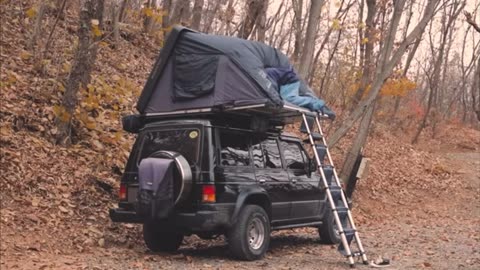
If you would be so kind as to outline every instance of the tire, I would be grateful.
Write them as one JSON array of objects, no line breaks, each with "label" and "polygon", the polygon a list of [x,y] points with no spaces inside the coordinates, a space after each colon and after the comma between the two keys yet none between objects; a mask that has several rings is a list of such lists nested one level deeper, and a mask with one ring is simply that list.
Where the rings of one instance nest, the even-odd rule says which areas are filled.
[{"label": "tire", "polygon": [[192,187],[192,171],[189,164],[185,158],[180,154],[176,152],[172,151],[165,151],[161,150],[155,152],[150,155],[150,157],[171,159],[174,161],[175,165],[173,173],[174,178],[173,183],[174,201],[175,205],[179,205],[183,202],[186,201],[190,194]]},{"label": "tire", "polygon": [[[334,216],[330,206],[328,206],[323,221],[323,223],[318,229],[319,234],[320,238],[320,242],[323,244],[327,244],[331,245],[340,243],[341,239],[337,229],[336,230],[336,226]],[[342,221],[342,223],[344,223],[345,224],[346,223]]]},{"label": "tire", "polygon": [[257,205],[245,205],[240,213],[237,221],[227,233],[228,245],[233,256],[241,260],[252,261],[264,257],[270,242],[270,223],[268,215],[263,208]]},{"label": "tire", "polygon": [[184,236],[183,234],[170,230],[166,229],[159,223],[148,222],[143,224],[143,235],[144,241],[146,245],[151,251],[156,252],[175,252],[180,246],[183,240]]}]

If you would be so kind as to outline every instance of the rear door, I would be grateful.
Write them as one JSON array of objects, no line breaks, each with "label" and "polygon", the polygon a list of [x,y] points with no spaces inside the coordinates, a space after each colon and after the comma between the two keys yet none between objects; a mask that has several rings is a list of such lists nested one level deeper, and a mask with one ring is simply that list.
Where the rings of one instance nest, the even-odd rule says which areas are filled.
[{"label": "rear door", "polygon": [[311,219],[318,218],[320,214],[321,190],[319,187],[319,178],[314,174],[310,174],[308,171],[308,163],[309,161],[303,147],[299,141],[281,140],[280,143],[286,168],[288,173],[291,186],[291,191],[290,196],[292,199],[292,214],[291,218],[300,220],[303,219]]},{"label": "rear door", "polygon": [[272,205],[272,223],[281,223],[290,219],[291,203],[289,192],[290,185],[287,172],[283,167],[282,164],[278,142],[277,138],[266,138],[262,139],[254,138],[251,149],[256,178],[260,186],[264,188],[269,194]]},{"label": "rear door", "polygon": [[249,151],[250,140],[249,133],[237,130],[231,130],[220,128],[216,128],[217,148],[216,161],[217,165],[215,168],[215,180],[217,199],[217,204],[234,205],[242,188],[248,185],[257,185],[255,178],[254,171],[251,161]]}]

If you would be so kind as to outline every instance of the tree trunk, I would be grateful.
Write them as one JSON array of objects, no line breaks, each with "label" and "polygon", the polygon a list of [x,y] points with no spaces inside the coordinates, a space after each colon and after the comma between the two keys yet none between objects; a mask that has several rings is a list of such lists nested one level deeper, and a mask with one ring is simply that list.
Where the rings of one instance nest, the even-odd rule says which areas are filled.
[{"label": "tree trunk", "polygon": [[262,10],[264,10],[264,7],[268,1],[258,0],[247,0],[246,3],[245,8],[246,12],[245,17],[242,23],[239,31],[237,36],[244,39],[248,39],[252,32],[255,25],[259,20],[259,18],[261,15]]},{"label": "tree trunk", "polygon": [[34,51],[37,41],[38,37],[40,34],[42,26],[42,22],[45,12],[46,6],[46,2],[42,1],[41,1],[40,5],[39,5],[37,13],[35,17],[35,22],[33,27],[33,31],[30,39],[27,45],[28,50]]},{"label": "tree trunk", "polygon": [[114,5],[112,7],[112,23],[114,43],[114,48],[117,48],[120,41],[119,20],[121,10],[121,6],[120,9],[118,6]]},{"label": "tree trunk", "polygon": [[[315,54],[315,55],[309,75],[308,81],[310,85],[312,85],[318,66],[319,57],[328,41],[333,30],[333,27],[329,27],[327,31],[319,48]],[[349,3],[347,7],[343,8],[344,2],[344,0],[342,0],[339,6],[336,14],[335,17],[337,20],[341,20],[341,24],[343,25],[347,16],[346,16],[349,10],[353,5]],[[337,49],[339,41],[337,40],[333,51],[329,54],[331,55],[335,53]],[[322,87],[320,87],[320,94],[322,91]],[[343,31],[343,29],[338,29],[338,31]],[[328,68],[329,64],[327,64]],[[331,62],[331,60],[328,61]]]},{"label": "tree trunk", "polygon": [[[459,1],[452,4],[448,15],[446,10],[444,16],[442,20],[442,30],[441,41],[437,56],[434,63],[432,79],[429,82],[429,87],[430,91],[426,111],[412,140],[412,144],[416,144],[423,129],[425,128],[427,120],[434,104],[434,100],[438,90],[440,82],[440,75],[442,68],[443,59],[445,54],[445,47],[447,42],[447,38],[450,30],[455,20],[458,16],[466,3],[461,4]],[[431,44],[433,49],[434,44]],[[435,58],[434,54],[432,58]]]},{"label": "tree trunk", "polygon": [[351,109],[353,109],[359,103],[363,96],[367,88],[371,81],[371,76],[374,69],[374,64],[372,60],[373,55],[375,32],[375,24],[374,20],[376,13],[376,0],[366,0],[367,6],[366,31],[366,37],[367,39],[366,43],[362,40],[365,49],[364,54],[362,57],[364,63],[363,68],[362,76],[360,82],[359,88],[356,92],[352,100]]},{"label": "tree trunk", "polygon": [[[367,97],[359,103],[357,107],[342,123],[342,124],[329,139],[328,143],[330,147],[334,146],[351,128],[360,117],[361,117],[376,98],[384,82],[391,74],[394,68],[400,61],[408,46],[419,37],[435,13],[435,9],[439,2],[439,0],[429,0],[426,7],[423,15],[416,26],[408,36],[402,42],[398,44],[398,48],[389,60],[384,57],[380,60],[384,61],[381,66],[377,68],[376,74],[370,90]],[[390,31],[389,34],[391,39],[393,39],[392,34],[394,37],[395,33]],[[389,43],[393,48],[393,42]],[[395,3],[401,2],[399,0]],[[387,49],[385,46],[383,50]]]},{"label": "tree trunk", "polygon": [[[57,6],[57,17],[47,39],[43,53],[43,57],[46,57],[46,55],[48,52],[50,48],[50,44],[52,39],[53,34],[60,19],[63,15],[64,9],[65,9],[67,0],[63,0],[61,4],[61,6]],[[60,1],[57,1],[57,5],[58,3]]]},{"label": "tree trunk", "polygon": [[346,183],[347,186],[350,186],[354,183],[348,183],[351,177],[355,163],[366,143],[373,118],[375,109],[375,101],[367,110],[360,123],[356,136],[343,164],[342,169],[340,173],[340,178],[347,182]]},{"label": "tree trunk", "polygon": [[97,50],[97,46],[93,37],[92,28],[92,20],[96,18],[99,22],[99,29],[102,25],[104,0],[86,0],[81,8],[79,26],[77,34],[79,39],[78,46],[76,50],[70,75],[68,79],[60,110],[60,114],[56,118],[57,128],[56,140],[58,144],[67,145],[71,144],[71,120],[78,102],[77,94],[80,87],[86,87],[89,82],[92,69],[96,58]]},{"label": "tree trunk", "polygon": [[172,14],[171,13],[170,20],[172,25],[176,24],[180,24],[182,25],[186,24],[186,20],[189,18],[190,14],[190,0],[177,0]]},{"label": "tree trunk", "polygon": [[[144,33],[148,33],[149,31],[148,29],[151,23],[152,19],[152,17],[147,15],[145,11],[143,21],[143,31]],[[152,1],[154,0],[147,0],[145,4],[145,9],[151,9],[152,7]]]},{"label": "tree trunk", "polygon": [[[343,178],[349,180],[356,161],[361,152],[362,148],[364,148],[368,135],[369,130],[374,113],[376,100],[381,87],[383,84],[384,80],[390,76],[391,70],[388,74],[384,74],[384,78],[381,82],[377,82],[378,89],[372,100],[366,109],[365,114],[359,126],[359,129],[342,168],[341,174]],[[380,61],[376,68],[376,75],[383,73],[390,59],[394,44],[395,37],[406,0],[397,0],[394,4],[394,9],[388,33],[383,46],[380,52]],[[375,3],[370,0],[367,0],[367,8],[370,10],[375,9]],[[368,71],[371,67],[367,66],[368,60],[366,56],[365,61],[365,73],[366,71],[370,77],[370,71]],[[374,85],[370,91],[375,91]],[[370,81],[370,78],[365,78],[369,81]],[[351,186],[352,182],[347,185]]]},{"label": "tree trunk", "polygon": [[119,23],[124,22],[125,13],[126,7],[128,3],[128,0],[123,0],[122,2],[118,16],[118,21],[121,22]]},{"label": "tree trunk", "polygon": [[267,21],[267,17],[268,1],[264,1],[261,9],[257,19],[257,41],[261,42],[265,42],[266,29],[267,27],[266,25]]},{"label": "tree trunk", "polygon": [[[413,46],[413,47],[409,53],[407,58],[405,66],[403,70],[403,77],[406,77],[407,73],[413,59],[422,39],[421,40],[421,35],[420,33],[420,37],[418,37]],[[394,110],[392,115],[392,119],[395,119],[397,113],[399,109],[401,97],[400,96],[396,96],[398,97],[395,97],[395,101]]]},{"label": "tree trunk", "polygon": [[168,37],[168,31],[170,24],[170,16],[172,5],[172,0],[163,0],[162,8],[164,12],[162,16],[162,25],[163,37],[164,41],[166,41]]},{"label": "tree trunk", "polygon": [[324,3],[324,0],[312,0],[310,8],[309,20],[307,26],[305,38],[301,56],[299,64],[298,73],[302,78],[307,79],[308,75],[310,71],[315,47],[315,41],[319,22],[321,14],[321,9]]},{"label": "tree trunk", "polygon": [[295,40],[294,45],[294,49],[292,57],[292,60],[295,64],[298,60],[300,55],[300,51],[302,42],[302,35],[303,31],[302,26],[303,1],[304,0],[294,0],[293,2],[294,18]]},{"label": "tree trunk", "polygon": [[200,30],[200,25],[202,16],[202,12],[204,3],[204,0],[195,0],[193,10],[193,15],[192,19],[191,28],[198,30]]},{"label": "tree trunk", "polygon": [[471,91],[472,101],[472,107],[473,111],[475,114],[478,121],[480,121],[480,57],[478,57],[477,65],[475,70],[473,82]]},{"label": "tree trunk", "polygon": [[[212,32],[211,31],[212,25],[215,18],[215,16],[220,6],[221,1],[215,1],[215,6],[214,4],[213,9],[209,10],[208,11],[209,16],[208,16],[206,21],[205,19],[205,23],[203,29],[204,29],[203,32],[208,33]],[[229,24],[227,20],[227,28],[229,28]],[[229,19],[231,23],[232,18],[229,18]],[[233,7],[231,10],[234,11]],[[229,4],[230,6],[230,3]]]}]

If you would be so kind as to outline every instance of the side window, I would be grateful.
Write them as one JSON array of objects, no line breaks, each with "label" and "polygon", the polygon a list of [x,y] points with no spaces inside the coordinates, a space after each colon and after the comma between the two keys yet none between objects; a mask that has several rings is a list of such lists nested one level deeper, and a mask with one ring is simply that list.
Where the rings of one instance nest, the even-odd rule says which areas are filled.
[{"label": "side window", "polygon": [[278,146],[277,141],[273,139],[269,139],[262,142],[263,154],[264,152],[265,166],[267,168],[282,168],[282,166],[279,149]]},{"label": "side window", "polygon": [[306,158],[304,153],[299,143],[282,141],[281,143],[284,151],[284,156],[287,168],[287,169],[296,170],[305,170],[306,166]]},{"label": "side window", "polygon": [[220,162],[222,166],[250,166],[250,161],[248,143],[248,138],[245,134],[228,131],[224,130],[220,130]]}]

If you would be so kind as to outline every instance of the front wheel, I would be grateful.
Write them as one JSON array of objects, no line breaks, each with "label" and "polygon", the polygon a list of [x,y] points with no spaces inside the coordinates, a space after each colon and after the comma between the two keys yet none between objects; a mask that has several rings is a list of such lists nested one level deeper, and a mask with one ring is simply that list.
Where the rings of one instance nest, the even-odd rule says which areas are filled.
[{"label": "front wheel", "polygon": [[177,251],[183,240],[184,235],[180,233],[167,229],[159,223],[151,222],[146,222],[143,226],[143,235],[144,241],[146,245],[151,251],[156,252],[172,252]]},{"label": "front wheel", "polygon": [[330,207],[327,207],[327,210],[324,217],[322,225],[318,228],[321,243],[324,244],[336,244],[340,243],[341,240],[338,228],[337,227],[334,217],[334,215]]},{"label": "front wheel", "polygon": [[250,261],[262,258],[265,254],[268,248],[270,240],[270,222],[267,214],[262,207],[255,205],[246,205],[239,214],[238,220],[228,232],[227,234],[229,249],[236,258]]}]

